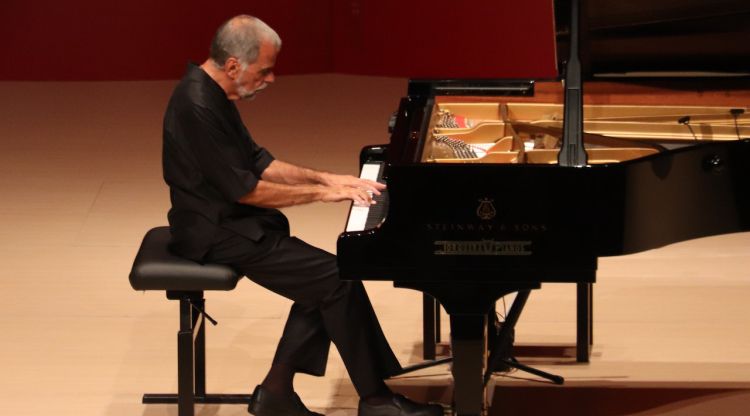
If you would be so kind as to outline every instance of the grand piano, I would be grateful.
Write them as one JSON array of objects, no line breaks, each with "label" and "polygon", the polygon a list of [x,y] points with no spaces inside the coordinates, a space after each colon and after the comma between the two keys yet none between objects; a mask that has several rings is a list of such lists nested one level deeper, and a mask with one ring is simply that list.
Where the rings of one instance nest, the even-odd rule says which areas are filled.
[{"label": "grand piano", "polygon": [[412,80],[393,120],[390,144],[362,149],[362,176],[388,183],[382,202],[372,207],[353,207],[344,233],[338,239],[338,259],[342,279],[393,281],[396,287],[416,289],[437,298],[450,316],[454,387],[453,415],[478,416],[487,410],[485,384],[489,373],[487,344],[488,314],[499,297],[516,292],[526,294],[548,282],[571,282],[584,289],[596,281],[597,257],[629,254],[693,238],[750,230],[750,28],[750,4],[746,0],[592,1],[557,1],[556,14],[561,80]]}]

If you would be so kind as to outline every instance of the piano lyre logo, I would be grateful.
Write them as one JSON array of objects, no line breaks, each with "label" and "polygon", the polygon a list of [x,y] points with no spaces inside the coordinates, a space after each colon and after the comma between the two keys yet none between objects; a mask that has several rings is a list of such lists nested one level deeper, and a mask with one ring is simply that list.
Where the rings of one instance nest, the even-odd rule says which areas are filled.
[{"label": "piano lyre logo", "polygon": [[497,213],[493,203],[494,199],[484,198],[479,200],[480,203],[476,211],[478,217],[482,220],[490,220],[494,218]]}]

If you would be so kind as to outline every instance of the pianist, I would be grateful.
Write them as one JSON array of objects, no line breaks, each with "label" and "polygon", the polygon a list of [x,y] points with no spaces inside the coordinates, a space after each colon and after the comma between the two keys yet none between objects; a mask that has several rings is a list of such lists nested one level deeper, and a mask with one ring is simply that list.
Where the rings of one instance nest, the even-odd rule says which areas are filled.
[{"label": "pianist", "polygon": [[359,416],[415,415],[420,416],[442,415],[441,406],[417,404],[391,392],[382,380],[399,371],[400,366],[385,338],[361,282],[340,281],[334,256],[289,235],[288,221],[278,208],[320,201],[333,202],[350,200],[360,204],[371,204],[370,192],[378,195],[383,186],[375,182],[298,167],[278,160],[253,141],[241,119],[234,102],[241,99],[252,99],[274,81],[274,64],[281,45],[278,35],[258,18],[237,15],[218,28],[210,49],[210,56],[201,66],[191,65],[173,92],[164,117],[163,168],[172,203],[168,216],[172,235],[171,249],[182,256],[198,261],[227,264],[260,285],[294,301],[269,373],[255,390],[249,412],[258,416],[318,415],[307,410],[293,390],[293,376],[299,372],[319,376],[324,374],[331,340],[336,345],[360,398]]}]

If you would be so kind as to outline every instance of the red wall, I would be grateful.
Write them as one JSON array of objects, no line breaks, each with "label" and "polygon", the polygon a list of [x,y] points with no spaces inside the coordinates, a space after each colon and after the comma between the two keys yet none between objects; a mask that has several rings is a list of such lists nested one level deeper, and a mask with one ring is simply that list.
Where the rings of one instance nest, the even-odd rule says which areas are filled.
[{"label": "red wall", "polygon": [[201,62],[206,58],[213,33],[222,22],[235,14],[250,13],[260,17],[279,32],[284,42],[279,68],[281,73],[330,72],[331,65],[330,30],[330,0],[275,0],[271,1],[223,0],[216,2],[189,0],[57,0],[2,0],[0,6],[0,53],[5,63],[0,66],[0,80],[127,80],[180,78],[188,60]]},{"label": "red wall", "polygon": [[337,72],[410,77],[451,78],[547,78],[556,76],[553,0],[482,0],[460,1],[408,0],[342,0],[334,2],[334,67]]},{"label": "red wall", "polygon": [[199,62],[205,59],[213,32],[219,24],[232,15],[246,13],[257,15],[277,30],[284,41],[283,51],[278,62],[278,72],[282,74],[331,72],[408,77],[555,77],[552,17],[552,0],[478,0],[465,2],[414,0],[276,0],[272,1],[224,0],[220,3],[192,0],[134,0],[119,2],[84,0],[1,0],[0,7],[0,52],[5,61],[0,67],[0,80],[135,80],[180,78],[187,60]]}]

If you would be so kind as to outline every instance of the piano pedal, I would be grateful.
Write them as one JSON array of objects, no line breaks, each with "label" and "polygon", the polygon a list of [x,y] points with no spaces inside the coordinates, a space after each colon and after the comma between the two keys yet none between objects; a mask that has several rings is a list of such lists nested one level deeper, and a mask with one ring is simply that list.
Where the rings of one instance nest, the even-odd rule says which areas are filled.
[{"label": "piano pedal", "polygon": [[[499,339],[503,323],[495,319],[494,322],[490,323],[490,335],[488,341],[488,351],[493,352],[497,352],[501,355],[497,361],[497,363],[492,370],[493,373],[506,373],[514,369],[508,362],[517,362],[512,355],[514,340],[514,329],[511,329],[508,336],[503,340]],[[492,355],[490,355],[488,363],[492,363]]]},{"label": "piano pedal", "polygon": [[515,367],[513,367],[508,363],[518,363],[517,359],[513,357],[507,357],[499,360],[495,366],[492,372],[495,373],[509,373],[515,370]]}]

